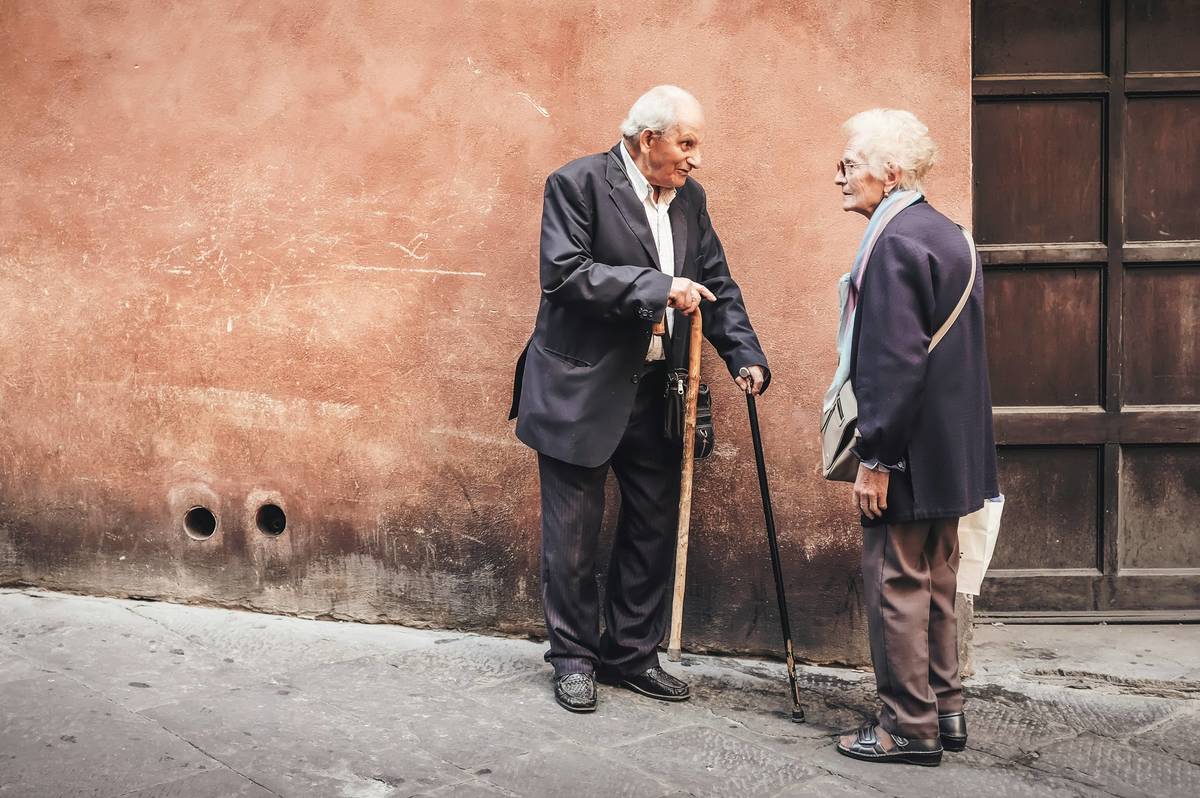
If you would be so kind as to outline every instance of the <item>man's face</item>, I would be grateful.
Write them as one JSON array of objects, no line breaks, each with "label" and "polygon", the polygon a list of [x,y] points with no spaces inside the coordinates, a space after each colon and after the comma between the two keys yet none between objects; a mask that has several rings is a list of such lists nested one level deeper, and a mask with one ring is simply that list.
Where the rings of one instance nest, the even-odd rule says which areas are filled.
[{"label": "man's face", "polygon": [[703,115],[698,106],[681,113],[677,124],[662,134],[643,131],[640,141],[648,171],[645,176],[651,185],[661,188],[677,189],[683,186],[690,172],[701,166],[701,147],[705,126]]}]

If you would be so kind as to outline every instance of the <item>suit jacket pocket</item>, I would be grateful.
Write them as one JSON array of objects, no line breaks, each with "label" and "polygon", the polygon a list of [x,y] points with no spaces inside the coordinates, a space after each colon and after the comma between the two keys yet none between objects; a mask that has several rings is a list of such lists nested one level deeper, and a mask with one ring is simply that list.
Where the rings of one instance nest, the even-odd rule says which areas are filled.
[{"label": "suit jacket pocket", "polygon": [[544,346],[542,348],[544,352],[564,362],[569,365],[580,367],[591,367],[593,364],[589,362]]}]

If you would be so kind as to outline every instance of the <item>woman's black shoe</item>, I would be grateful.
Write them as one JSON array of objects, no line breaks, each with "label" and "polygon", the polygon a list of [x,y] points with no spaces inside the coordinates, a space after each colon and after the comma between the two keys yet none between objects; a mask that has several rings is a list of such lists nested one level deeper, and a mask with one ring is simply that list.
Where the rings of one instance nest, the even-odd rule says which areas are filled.
[{"label": "woman's black shoe", "polygon": [[967,728],[964,713],[960,711],[953,713],[939,714],[938,718],[939,726],[940,740],[944,750],[952,752],[960,752],[965,749],[967,740]]},{"label": "woman's black shoe", "polygon": [[554,678],[554,693],[557,703],[570,712],[585,713],[595,711],[597,703],[595,683],[593,675],[589,673],[570,673]]},{"label": "woman's black shoe", "polygon": [[864,761],[891,763],[905,763],[926,766],[939,766],[943,750],[938,738],[920,739],[906,738],[895,734],[891,735],[895,747],[890,750],[884,750],[877,733],[878,724],[873,722],[863,725],[858,731],[855,739],[850,746],[844,746],[839,739],[836,749],[839,753],[848,757]]}]

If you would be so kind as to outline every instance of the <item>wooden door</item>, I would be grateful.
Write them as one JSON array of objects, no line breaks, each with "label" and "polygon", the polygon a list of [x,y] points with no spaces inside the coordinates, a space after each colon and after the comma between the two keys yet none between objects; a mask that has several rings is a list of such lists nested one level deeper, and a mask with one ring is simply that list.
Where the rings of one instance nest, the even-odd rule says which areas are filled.
[{"label": "wooden door", "polygon": [[1008,497],[1003,533],[978,608],[984,613],[1032,618],[1069,616],[1131,618],[1200,616],[1200,0],[976,0],[973,6],[975,231],[985,267],[990,365],[1002,488]]}]

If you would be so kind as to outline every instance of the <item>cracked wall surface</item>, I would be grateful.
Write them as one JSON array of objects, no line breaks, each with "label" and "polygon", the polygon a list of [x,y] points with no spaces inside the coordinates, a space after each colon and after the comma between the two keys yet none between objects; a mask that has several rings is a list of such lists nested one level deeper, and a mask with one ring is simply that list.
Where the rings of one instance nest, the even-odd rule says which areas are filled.
[{"label": "cracked wall surface", "polygon": [[[538,222],[544,176],[569,159],[611,147],[628,104],[650,84],[673,81],[692,90],[707,107],[709,131],[702,171],[711,213],[773,367],[775,382],[760,406],[798,653],[809,660],[862,663],[868,658],[857,565],[860,534],[846,488],[818,478],[817,411],[835,360],[836,279],[848,267],[864,223],[841,212],[832,165],[842,152],[841,121],[863,108],[884,104],[912,109],[927,121],[943,152],[928,189],[932,201],[955,220],[970,221],[969,8],[967,0],[723,5],[653,3],[638,10],[591,2],[426,3],[82,3],[0,0],[0,435],[0,581],[86,592],[224,604],[273,612],[534,634],[539,631],[537,467],[506,421],[513,366],[536,311]],[[775,651],[778,627],[745,412],[714,353],[706,349],[704,370],[713,385],[718,441],[715,457],[697,468],[684,644],[704,650]],[[217,526],[206,540],[187,536],[182,518],[198,504],[211,509]],[[255,515],[268,502],[287,513],[282,535],[261,533]],[[880,31],[903,31],[880,46]]]}]

